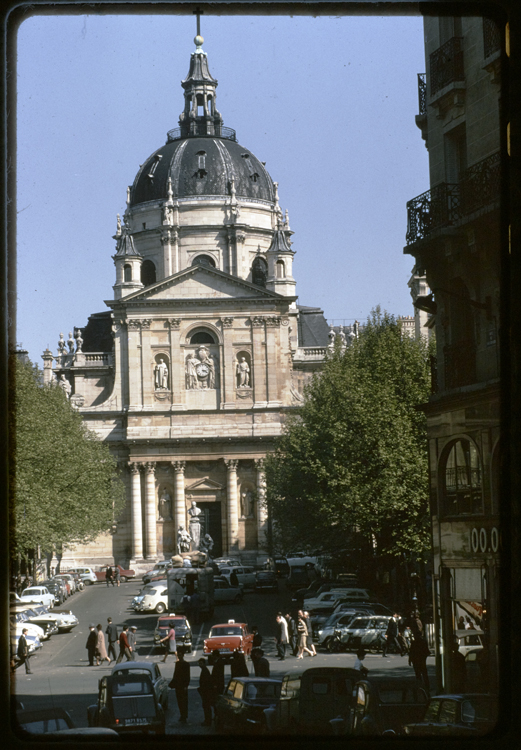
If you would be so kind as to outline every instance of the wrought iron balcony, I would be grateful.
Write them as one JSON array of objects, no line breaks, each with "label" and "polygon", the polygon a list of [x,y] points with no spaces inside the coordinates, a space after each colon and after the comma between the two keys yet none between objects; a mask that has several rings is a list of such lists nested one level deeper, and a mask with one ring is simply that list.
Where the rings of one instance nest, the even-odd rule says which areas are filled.
[{"label": "wrought iron balcony", "polygon": [[483,21],[483,31],[484,53],[484,57],[487,58],[500,51],[502,39],[501,31],[496,22],[484,16]]},{"label": "wrought iron balcony", "polygon": [[449,84],[456,81],[464,81],[464,63],[462,43],[462,37],[453,37],[430,55],[430,74],[431,96]]},{"label": "wrought iron balcony", "polygon": [[196,131],[186,136],[182,136],[182,132],[180,127],[168,131],[167,136],[167,142],[169,142],[180,139],[184,137],[190,137],[209,136],[218,137],[231,140],[236,142],[236,131],[226,126],[217,126],[216,128],[212,122],[211,129],[215,129],[215,132],[208,132],[209,130],[205,121],[199,122],[195,121],[193,125]]},{"label": "wrought iron balcony", "polygon": [[476,381],[476,350],[474,342],[470,340],[464,340],[452,345],[446,345],[443,350],[444,358],[445,391],[458,387],[469,385]]},{"label": "wrought iron balcony", "polygon": [[419,115],[425,115],[427,112],[427,91],[426,74],[425,73],[421,74],[417,74],[418,80],[418,89],[419,111]]},{"label": "wrought iron balcony", "polygon": [[459,183],[442,183],[411,200],[407,204],[408,218],[406,240],[408,245],[424,238],[435,229],[451,225],[475,211],[492,204],[499,199],[500,189],[500,154],[497,152],[467,169]]}]

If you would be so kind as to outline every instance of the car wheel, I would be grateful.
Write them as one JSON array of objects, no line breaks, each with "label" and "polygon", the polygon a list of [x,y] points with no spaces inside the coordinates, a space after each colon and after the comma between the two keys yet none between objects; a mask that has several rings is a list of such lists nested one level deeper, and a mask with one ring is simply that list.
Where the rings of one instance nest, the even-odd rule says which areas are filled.
[{"label": "car wheel", "polygon": [[127,577],[123,576],[121,578],[121,582],[126,583],[128,579]]},{"label": "car wheel", "polygon": [[157,614],[161,614],[166,610],[166,606],[162,603],[161,602],[156,606],[155,610]]},{"label": "car wheel", "polygon": [[242,602],[242,596],[243,595],[239,594],[235,596],[234,603],[238,604]]}]

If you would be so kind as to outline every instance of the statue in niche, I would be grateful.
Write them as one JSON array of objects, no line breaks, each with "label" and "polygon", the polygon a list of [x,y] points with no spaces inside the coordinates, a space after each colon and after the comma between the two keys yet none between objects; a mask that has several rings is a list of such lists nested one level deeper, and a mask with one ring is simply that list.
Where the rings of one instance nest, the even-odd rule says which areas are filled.
[{"label": "statue in niche", "polygon": [[238,387],[250,387],[249,383],[250,375],[250,368],[247,361],[244,355],[236,365],[236,370],[238,382]]},{"label": "statue in niche", "polygon": [[215,384],[216,376],[215,372],[216,368],[216,360],[209,352],[205,345],[199,347],[197,351],[198,357],[196,357],[195,353],[191,353],[186,359],[186,385],[187,389],[215,389]]},{"label": "statue in niche", "polygon": [[192,501],[191,506],[192,507],[188,510],[188,514],[190,517],[189,525],[190,529],[190,534],[193,544],[193,550],[199,550],[201,527],[201,523],[199,518],[201,511],[197,506],[195,501]]},{"label": "statue in niche", "polygon": [[192,540],[189,533],[185,530],[184,525],[180,525],[178,529],[177,537],[177,541],[178,555],[184,552],[186,553],[190,551],[190,545]]},{"label": "statue in niche", "polygon": [[162,357],[157,365],[156,363],[154,370],[155,380],[155,386],[156,390],[164,390],[168,388],[168,367]]},{"label": "statue in niche", "polygon": [[253,516],[253,493],[249,489],[241,493],[241,516],[244,518]]},{"label": "statue in niche", "polygon": [[162,494],[159,501],[159,516],[160,520],[165,520],[169,521],[172,520],[172,502],[171,497],[167,490],[165,489]]},{"label": "statue in niche", "polygon": [[69,399],[71,394],[72,388],[70,383],[66,377],[64,373],[62,373],[58,382],[59,387],[62,388],[67,398],[68,399]]},{"label": "statue in niche", "polygon": [[200,551],[206,553],[210,558],[211,554],[211,550],[213,549],[214,543],[213,539],[209,534],[205,534],[203,538],[200,542]]}]

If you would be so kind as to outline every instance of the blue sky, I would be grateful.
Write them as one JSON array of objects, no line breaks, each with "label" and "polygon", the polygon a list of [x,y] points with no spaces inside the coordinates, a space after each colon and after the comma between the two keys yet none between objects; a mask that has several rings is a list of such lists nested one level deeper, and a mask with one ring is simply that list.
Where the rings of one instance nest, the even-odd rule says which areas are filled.
[{"label": "blue sky", "polygon": [[[364,320],[376,304],[397,315],[412,314],[412,303],[407,285],[414,258],[403,255],[406,227],[406,201],[428,189],[428,154],[414,120],[418,111],[417,74],[425,71],[422,19],[418,16],[361,17],[203,16],[200,23],[212,75],[219,80],[216,103],[226,126],[236,129],[238,141],[264,162],[273,179],[279,182],[280,207],[289,211],[295,254],[294,269],[300,304],[322,306],[327,320]],[[112,298],[116,217],[125,210],[126,189],[147,157],[166,141],[166,132],[176,126],[184,103],[180,81],[187,75],[196,27],[193,15],[98,15],[70,16],[62,15],[27,18],[18,32],[17,109],[18,134],[17,339],[41,367],[41,354],[47,345],[56,354],[59,334],[86,325],[89,314],[106,309],[104,301]]]}]

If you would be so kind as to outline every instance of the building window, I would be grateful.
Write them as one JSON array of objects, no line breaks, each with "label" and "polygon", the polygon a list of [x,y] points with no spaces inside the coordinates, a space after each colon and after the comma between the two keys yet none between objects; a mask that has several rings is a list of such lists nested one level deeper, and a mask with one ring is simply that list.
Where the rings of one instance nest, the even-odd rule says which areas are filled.
[{"label": "building window", "polygon": [[483,507],[482,478],[481,462],[477,448],[470,440],[462,438],[454,442],[449,449],[442,467],[443,479],[443,503],[442,516],[467,515],[483,515]]},{"label": "building window", "polygon": [[279,259],[276,263],[276,278],[284,278],[285,276],[285,270],[284,261],[280,260]]},{"label": "building window", "polygon": [[141,281],[144,286],[150,285],[156,282],[156,270],[155,266],[153,262],[149,260],[145,260],[141,267]]},{"label": "building window", "polygon": [[199,255],[194,258],[192,262],[192,266],[197,265],[202,265],[215,268],[216,266],[215,262],[212,257],[202,254],[204,255]]},{"label": "building window", "polygon": [[446,133],[444,137],[445,175],[446,182],[450,184],[455,183],[459,183],[467,167],[467,152],[466,129],[464,124]]},{"label": "building window", "polygon": [[130,264],[125,264],[124,267],[124,282],[131,282],[132,280],[132,269]]},{"label": "building window", "polygon": [[190,340],[190,344],[214,344],[216,343],[213,335],[206,330],[199,330],[191,335]]},{"label": "building window", "polygon": [[263,258],[258,257],[253,260],[252,266],[252,283],[258,286],[264,287],[266,286],[267,272],[267,264]]}]

